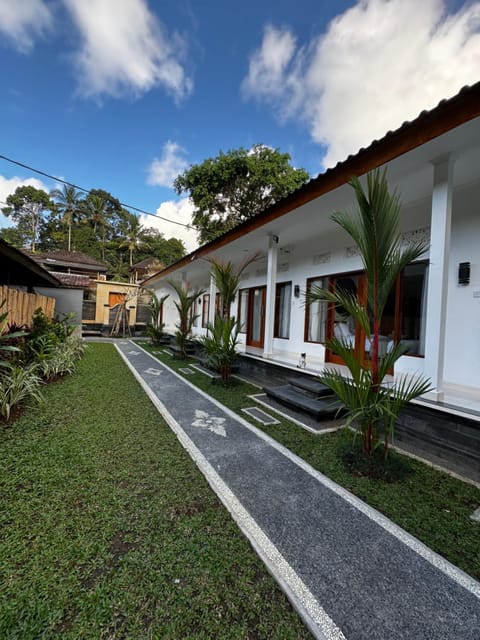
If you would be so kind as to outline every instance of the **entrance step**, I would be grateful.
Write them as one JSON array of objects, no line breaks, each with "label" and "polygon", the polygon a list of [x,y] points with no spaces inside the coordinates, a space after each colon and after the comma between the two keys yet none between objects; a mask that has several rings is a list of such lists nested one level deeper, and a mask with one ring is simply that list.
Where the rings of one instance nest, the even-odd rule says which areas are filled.
[{"label": "entrance step", "polygon": [[288,383],[294,387],[300,389],[309,393],[317,398],[326,397],[332,395],[332,390],[324,384],[314,378],[300,377],[298,378],[292,378],[288,379]]},{"label": "entrance step", "polygon": [[343,403],[333,394],[317,399],[307,395],[303,392],[295,389],[291,384],[275,387],[264,387],[265,394],[286,405],[304,412],[314,417],[318,420],[330,418],[335,418],[344,407]]}]

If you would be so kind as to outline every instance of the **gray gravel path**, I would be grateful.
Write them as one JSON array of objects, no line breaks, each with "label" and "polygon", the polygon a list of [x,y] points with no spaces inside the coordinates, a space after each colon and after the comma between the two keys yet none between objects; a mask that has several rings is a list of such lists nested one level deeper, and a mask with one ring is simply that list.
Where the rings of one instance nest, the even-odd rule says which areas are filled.
[{"label": "gray gravel path", "polygon": [[402,640],[408,638],[436,640],[480,640],[480,584],[440,557],[378,513],[316,471],[253,426],[195,388],[133,343],[121,341],[116,346],[156,405],[287,594],[316,638],[359,640]]}]

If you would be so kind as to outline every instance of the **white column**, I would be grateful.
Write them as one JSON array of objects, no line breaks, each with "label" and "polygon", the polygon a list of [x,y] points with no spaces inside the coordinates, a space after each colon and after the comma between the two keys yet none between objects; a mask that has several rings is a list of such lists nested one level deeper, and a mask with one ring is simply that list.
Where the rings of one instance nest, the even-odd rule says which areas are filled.
[{"label": "white column", "polygon": [[215,317],[215,308],[216,294],[217,290],[216,288],[215,281],[212,275],[210,276],[209,299],[209,312],[208,310],[209,318],[209,323],[214,323]]},{"label": "white column", "polygon": [[449,156],[440,159],[434,163],[431,220],[430,245],[430,256],[428,276],[425,354],[425,375],[430,379],[433,390],[429,397],[441,401],[444,395],[443,388],[446,316],[447,307],[448,273],[449,254],[450,250],[454,159]]},{"label": "white column", "polygon": [[275,313],[275,294],[276,288],[277,266],[278,238],[276,235],[269,235],[268,242],[267,286],[266,295],[265,323],[264,342],[264,347],[263,358],[271,358],[273,354],[273,340]]}]

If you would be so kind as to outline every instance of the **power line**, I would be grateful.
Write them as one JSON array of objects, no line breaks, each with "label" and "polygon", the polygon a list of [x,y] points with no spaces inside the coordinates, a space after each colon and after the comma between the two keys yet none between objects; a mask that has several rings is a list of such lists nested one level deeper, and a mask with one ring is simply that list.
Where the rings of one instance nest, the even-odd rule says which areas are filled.
[{"label": "power line", "polygon": [[[3,155],[0,155],[0,159],[1,159],[53,180],[61,183],[88,194],[91,190],[87,189],[47,173],[41,170],[37,169],[18,161],[14,160]],[[144,210],[140,208],[121,202],[120,203],[121,206],[127,208],[145,215],[152,216],[158,219],[190,229],[192,227],[188,224],[185,224]]]}]

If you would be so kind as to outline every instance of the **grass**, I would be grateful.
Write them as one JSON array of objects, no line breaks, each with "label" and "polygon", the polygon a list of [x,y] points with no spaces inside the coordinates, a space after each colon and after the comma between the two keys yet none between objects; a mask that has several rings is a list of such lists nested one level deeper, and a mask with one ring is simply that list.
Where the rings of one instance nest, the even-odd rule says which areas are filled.
[{"label": "grass", "polygon": [[4,639],[154,639],[303,639],[311,636],[204,479],[110,344],[91,344],[74,375],[44,388],[46,405],[26,411],[19,421],[0,432],[0,637]]},{"label": "grass", "polygon": [[[480,504],[480,490],[418,461],[400,456],[410,468],[410,472],[395,484],[352,475],[346,470],[339,454],[352,440],[352,433],[344,430],[318,435],[310,433],[274,413],[280,423],[270,426],[256,425],[273,438],[280,442],[311,465],[377,509],[428,546],[480,581],[480,524],[471,520],[470,516]],[[210,378],[201,373],[196,373],[186,378],[244,418],[241,408],[253,405],[247,396],[258,392],[258,388],[235,379],[230,388],[212,383]],[[179,369],[190,361],[178,361],[143,342],[140,345],[182,375]]]}]

